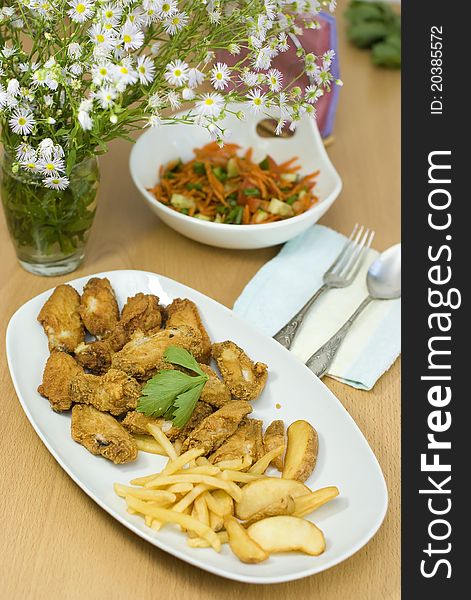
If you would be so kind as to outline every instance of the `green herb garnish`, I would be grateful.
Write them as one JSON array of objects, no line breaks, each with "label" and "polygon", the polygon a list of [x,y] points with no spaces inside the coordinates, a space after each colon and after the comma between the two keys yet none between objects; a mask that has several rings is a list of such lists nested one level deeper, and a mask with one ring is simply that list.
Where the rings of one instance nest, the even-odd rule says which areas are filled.
[{"label": "green herb garnish", "polygon": [[259,167],[263,170],[269,170],[269,162],[268,158],[264,158],[259,164]]},{"label": "green herb garnish", "polygon": [[246,196],[260,196],[260,191],[258,188],[252,187],[253,188],[249,187],[250,188],[245,188],[243,191]]},{"label": "green herb garnish", "polygon": [[298,198],[298,194],[295,194],[290,196],[286,199],[286,203],[290,205],[293,205],[296,200],[297,202]]},{"label": "green herb garnish", "polygon": [[203,162],[195,162],[193,165],[193,169],[195,173],[200,175],[204,175],[206,172],[205,166]]},{"label": "green herb garnish", "polygon": [[163,415],[168,419],[172,419],[173,426],[182,427],[188,422],[205,385],[209,378],[203,371],[191,353],[182,348],[170,345],[164,353],[164,357],[168,362],[183,367],[197,375],[189,375],[177,370],[161,370],[146,383],[142,390],[142,395],[138,402],[137,411],[149,416],[158,417]]},{"label": "green herb garnish", "polygon": [[227,180],[227,172],[221,167],[216,167],[212,169],[215,176],[219,181],[224,182]]},{"label": "green herb garnish", "polygon": [[201,191],[202,189],[202,184],[197,182],[198,183],[190,183],[186,184],[186,188],[189,190],[196,190]]}]

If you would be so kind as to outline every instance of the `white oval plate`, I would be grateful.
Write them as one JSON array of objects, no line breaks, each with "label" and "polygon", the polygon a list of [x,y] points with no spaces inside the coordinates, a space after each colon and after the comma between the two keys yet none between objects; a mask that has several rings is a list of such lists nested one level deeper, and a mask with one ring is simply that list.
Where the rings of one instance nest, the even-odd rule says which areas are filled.
[{"label": "white oval plate", "polygon": [[[267,426],[272,419],[283,419],[287,425],[298,419],[306,419],[314,425],[319,435],[319,455],[315,471],[306,483],[313,489],[335,484],[340,490],[340,496],[313,513],[311,519],[324,531],[327,545],[326,552],[317,558],[297,553],[271,556],[266,562],[256,565],[243,564],[234,556],[226,544],[219,555],[211,549],[192,549],[186,545],[186,537],[175,526],[168,526],[158,533],[147,528],[141,518],[127,513],[124,500],[113,493],[113,482],[128,483],[132,478],[160,470],[165,464],[165,458],[141,452],[134,463],[117,466],[103,458],[94,456],[70,438],[70,414],[55,414],[36,390],[48,355],[47,340],[36,317],[52,290],[44,292],[23,305],[11,318],[6,335],[7,357],[13,383],[24,411],[40,438],[61,466],[83,490],[105,510],[133,532],[165,551],[191,564],[218,575],[237,581],[266,584],[294,580],[320,572],[346,559],[368,542],[382,523],[387,507],[387,491],[383,475],[374,454],[357,426],[338,400],[312,372],[275,341],[264,336],[225,307],[201,293],[165,277],[148,272],[123,270],[102,273],[95,276],[110,278],[121,307],[130,295],[140,292],[156,294],[165,305],[177,297],[188,297],[196,303],[213,341],[233,340],[247,351],[253,359],[267,363],[269,367],[268,383],[261,397],[254,402],[253,416],[262,419]],[[79,292],[91,275],[70,282]]]}]

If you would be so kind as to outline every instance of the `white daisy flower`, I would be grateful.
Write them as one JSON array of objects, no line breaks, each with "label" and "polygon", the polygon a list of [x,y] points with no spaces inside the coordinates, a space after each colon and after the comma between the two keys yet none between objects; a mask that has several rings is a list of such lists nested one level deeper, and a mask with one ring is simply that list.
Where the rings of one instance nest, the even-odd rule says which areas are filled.
[{"label": "white daisy flower", "polygon": [[19,135],[27,135],[31,133],[33,129],[36,122],[33,115],[31,111],[27,109],[16,109],[13,113],[9,121],[9,125],[13,132]]},{"label": "white daisy flower", "polygon": [[144,34],[141,30],[136,24],[127,21],[121,31],[120,40],[123,45],[125,50],[135,50],[141,47],[144,41]]},{"label": "white daisy flower", "polygon": [[21,162],[30,161],[34,159],[36,155],[35,149],[29,144],[22,142],[16,149],[16,155],[17,159]]},{"label": "white daisy flower", "polygon": [[84,131],[88,131],[92,129],[93,125],[93,122],[88,112],[84,111],[79,111],[77,116],[79,123],[81,127]]},{"label": "white daisy flower", "polygon": [[230,81],[230,70],[227,64],[218,62],[211,70],[211,83],[215,89],[221,90],[228,86]]},{"label": "white daisy flower", "polygon": [[70,0],[67,4],[71,7],[66,13],[71,17],[72,21],[80,23],[84,22],[92,17],[94,13],[94,8],[92,0]]},{"label": "white daisy flower", "polygon": [[109,82],[112,80],[113,72],[113,65],[109,62],[102,62],[93,65],[91,71],[93,83],[96,85],[100,85],[105,81]]},{"label": "white daisy flower", "polygon": [[92,110],[93,106],[93,99],[91,98],[87,98],[83,100],[82,100],[79,106],[79,111],[89,112]]},{"label": "white daisy flower", "polygon": [[38,172],[37,163],[34,157],[33,157],[28,160],[21,162],[21,167],[25,170],[31,172]]},{"label": "white daisy flower", "polygon": [[156,56],[159,52],[161,45],[161,43],[160,42],[156,42],[151,45],[150,50],[152,55]]},{"label": "white daisy flower", "polygon": [[70,72],[74,75],[76,76],[80,75],[83,71],[83,66],[81,63],[77,62],[74,62],[69,68]]},{"label": "white daisy flower", "polygon": [[70,182],[68,178],[64,176],[57,176],[53,177],[46,177],[43,181],[44,186],[50,189],[61,191],[67,188]]},{"label": "white daisy flower", "polygon": [[277,125],[275,129],[275,135],[281,135],[282,132],[285,125],[285,121],[283,119],[279,119]]},{"label": "white daisy flower", "polygon": [[120,64],[114,66],[114,77],[116,78],[119,91],[121,91],[128,85],[136,83],[138,81],[138,77],[137,73],[133,68],[130,62],[124,59]]},{"label": "white daisy flower", "polygon": [[230,45],[229,43],[228,49],[229,53],[234,56],[237,55],[239,55],[241,51],[241,49],[240,45],[235,43],[231,43]]},{"label": "white daisy flower", "polygon": [[289,45],[287,35],[283,32],[278,35],[278,45],[277,47],[279,52],[285,52],[289,49]]},{"label": "white daisy flower", "polygon": [[170,91],[167,95],[167,100],[169,103],[172,109],[175,110],[179,109],[181,106],[181,101],[179,95],[174,91]]},{"label": "white daisy flower", "polygon": [[196,112],[201,115],[206,117],[210,116],[217,117],[221,112],[224,106],[224,98],[221,94],[215,93],[208,93],[201,96],[201,99],[196,102]]},{"label": "white daisy flower", "polygon": [[171,16],[178,12],[178,6],[176,0],[157,0],[155,3],[155,7],[158,14],[161,19],[166,18]]},{"label": "white daisy flower", "polygon": [[0,53],[4,58],[8,58],[13,56],[17,53],[18,49],[17,47],[13,46],[9,46],[8,44],[4,44],[4,45],[0,51]]},{"label": "white daisy flower", "polygon": [[17,96],[20,90],[20,85],[17,79],[13,78],[8,81],[7,88],[7,93],[15,97]]},{"label": "white daisy flower", "polygon": [[176,60],[167,64],[166,69],[164,76],[167,82],[171,85],[177,86],[178,87],[185,84],[189,80],[188,69],[189,71],[188,64],[180,60]]},{"label": "white daisy flower", "polygon": [[53,97],[47,94],[43,96],[43,101],[45,105],[49,107],[52,106],[53,102],[54,102]]},{"label": "white daisy flower", "polygon": [[260,83],[259,78],[260,80],[260,78],[259,74],[252,71],[245,71],[240,77],[241,81],[248,87],[252,87]]},{"label": "white daisy flower", "polygon": [[110,86],[103,86],[97,93],[96,97],[99,103],[104,110],[110,108],[113,104],[117,94],[116,90]]},{"label": "white daisy flower", "polygon": [[48,159],[42,159],[38,161],[37,165],[40,172],[44,175],[55,177],[59,177],[60,172],[64,172],[65,168],[64,160],[54,156],[52,156]]},{"label": "white daisy flower", "polygon": [[42,159],[48,159],[52,157],[55,149],[54,141],[50,138],[45,138],[38,144],[38,153]]},{"label": "white daisy flower", "polygon": [[205,74],[197,69],[195,68],[191,68],[188,72],[188,87],[192,88],[193,89],[195,88],[202,83],[205,79]]},{"label": "white daisy flower", "polygon": [[157,93],[153,93],[148,99],[148,104],[150,108],[154,109],[158,109],[162,106],[163,102],[159,94]]},{"label": "white daisy flower", "polygon": [[75,60],[79,59],[81,57],[82,53],[82,49],[79,43],[75,42],[68,44],[67,51],[67,53],[69,57]]},{"label": "white daisy flower", "polygon": [[267,77],[267,82],[271,91],[275,92],[279,92],[281,90],[283,77],[280,71],[276,69],[271,69],[267,74],[266,79]]},{"label": "white daisy flower", "polygon": [[145,23],[146,19],[145,11],[139,6],[134,9],[127,15],[126,24],[132,24],[136,26],[139,26]]},{"label": "white daisy flower", "polygon": [[210,50],[206,53],[206,55],[203,62],[206,65],[215,61],[215,55],[214,51]]},{"label": "white daisy flower", "polygon": [[209,20],[211,24],[219,24],[221,21],[222,16],[220,10],[213,10],[208,12],[208,14]]},{"label": "white daisy flower", "polygon": [[93,43],[100,51],[103,54],[110,51],[116,45],[116,41],[113,35],[113,32],[105,29],[99,24],[93,24],[91,28],[89,29],[88,34]]},{"label": "white daisy flower", "polygon": [[123,13],[122,8],[117,4],[111,3],[107,4],[101,8],[100,14],[103,19],[105,23],[115,26],[119,23]]},{"label": "white daisy flower", "polygon": [[194,99],[196,95],[194,91],[191,88],[187,87],[186,87],[182,90],[181,95],[182,93],[182,98],[186,101],[190,101]]},{"label": "white daisy flower", "polygon": [[184,12],[179,12],[171,16],[164,21],[164,28],[167,34],[173,35],[177,33],[184,27],[185,27],[188,22],[188,15]]},{"label": "white daisy flower", "polygon": [[314,85],[310,85],[305,88],[305,100],[310,103],[313,104],[324,94],[323,90]]},{"label": "white daisy flower", "polygon": [[48,117],[47,119],[47,123],[50,125],[54,125],[56,122],[56,120],[52,117]]},{"label": "white daisy flower", "polygon": [[266,95],[262,93],[261,88],[256,88],[248,91],[247,96],[250,102],[252,112],[257,113],[261,111],[265,107],[266,101]]},{"label": "white daisy flower", "polygon": [[150,83],[153,81],[155,74],[155,67],[151,59],[147,56],[142,55],[138,57],[137,62],[137,70],[140,83],[145,85]]},{"label": "white daisy flower", "polygon": [[162,120],[160,116],[158,115],[151,115],[148,120],[146,124],[146,126],[153,128],[154,127],[158,127],[162,124]]},{"label": "white daisy flower", "polygon": [[47,77],[48,75],[46,69],[40,68],[33,73],[32,77],[33,85],[38,86],[46,86]]}]

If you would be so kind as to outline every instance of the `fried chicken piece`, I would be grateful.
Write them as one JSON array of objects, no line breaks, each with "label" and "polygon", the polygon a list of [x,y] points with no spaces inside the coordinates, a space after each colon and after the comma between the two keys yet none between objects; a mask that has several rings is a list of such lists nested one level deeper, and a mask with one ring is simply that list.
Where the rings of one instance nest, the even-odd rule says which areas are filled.
[{"label": "fried chicken piece", "polygon": [[70,385],[75,376],[84,373],[82,369],[77,363],[74,358],[65,352],[59,351],[53,351],[49,357],[45,366],[42,383],[38,388],[38,392],[49,400],[52,409],[57,412],[65,411],[70,409],[72,404],[70,389]]},{"label": "fried chicken piece", "polygon": [[215,371],[205,364],[200,364],[201,369],[209,376],[209,378],[204,387],[200,399],[205,402],[216,408],[220,408],[232,400],[230,391],[224,382],[220,380]]},{"label": "fried chicken piece", "polygon": [[74,377],[70,385],[70,392],[73,402],[84,404],[90,404],[99,410],[109,412],[114,415],[120,415],[128,411],[136,408],[138,400],[141,394],[141,386],[137,381],[124,372],[114,369],[110,369],[107,373],[102,376],[82,373]]},{"label": "fried chicken piece", "polygon": [[202,322],[199,312],[195,303],[190,300],[177,298],[166,308],[167,314],[166,328],[177,327],[183,325],[191,327],[200,333],[201,339],[201,348],[199,354],[194,356],[198,361],[205,364],[209,362],[211,355],[211,342],[207,332]]},{"label": "fried chicken piece", "polygon": [[136,460],[138,452],[136,442],[120,423],[110,415],[99,411],[91,405],[75,405],[72,410],[71,433],[73,439],[82,445],[94,455],[101,455],[116,464],[120,464]]},{"label": "fried chicken piece", "polygon": [[231,393],[236,399],[250,401],[256,399],[261,393],[265,385],[267,379],[268,371],[267,365],[263,363],[254,363],[241,348],[231,341],[220,342],[213,344],[212,353],[216,361],[223,378]]},{"label": "fried chicken piece", "polygon": [[80,297],[77,291],[69,285],[58,285],[52,294],[43,306],[37,318],[41,324],[48,338],[50,352],[56,349],[71,352],[84,340],[85,332],[79,313]]},{"label": "fried chicken piece", "polygon": [[263,454],[262,431],[262,421],[255,419],[246,419],[240,423],[238,428],[209,458],[210,462],[215,464],[221,461],[242,458],[247,455],[251,457],[252,462],[256,462]]},{"label": "fried chicken piece", "polygon": [[79,313],[86,328],[91,334],[100,338],[114,329],[119,319],[119,308],[113,288],[107,278],[91,278],[86,284],[84,288],[79,309]]},{"label": "fried chicken piece", "polygon": [[[285,428],[283,420],[274,420],[267,428],[264,435],[263,440],[264,449],[266,453],[285,444]],[[281,472],[283,469],[283,457],[280,456],[270,462],[272,466],[273,466]]]},{"label": "fried chicken piece", "polygon": [[82,343],[74,349],[77,359],[82,366],[95,373],[102,373],[109,369],[113,354],[121,350],[131,340],[133,335],[137,332],[153,334],[161,328],[163,307],[159,306],[159,298],[154,295],[139,293],[127,300],[122,312],[121,319],[110,333],[106,335],[104,339],[89,343]]},{"label": "fried chicken piece", "polygon": [[204,419],[213,413],[213,408],[208,404],[200,400],[196,404],[192,414],[188,422],[183,428],[173,427],[169,421],[163,423],[162,430],[171,441],[174,441],[178,439],[182,441],[186,440],[193,430],[201,424]]},{"label": "fried chicken piece", "polygon": [[195,447],[203,447],[206,455],[213,452],[219,448],[227,438],[233,434],[236,430],[243,418],[252,411],[252,407],[248,402],[242,401],[235,401],[227,404],[207,417],[194,429],[183,443],[182,452]]},{"label": "fried chicken piece", "polygon": [[122,370],[133,376],[141,378],[145,378],[148,373],[160,368],[164,361],[163,355],[168,346],[173,345],[185,348],[196,357],[201,352],[201,337],[198,332],[187,326],[182,325],[178,328],[174,327],[161,330],[152,335],[135,336],[132,340],[125,345],[122,350],[112,356],[112,367]]},{"label": "fried chicken piece", "polygon": [[121,423],[126,430],[133,434],[150,435],[149,431],[147,429],[147,424],[155,424],[161,427],[165,422],[162,417],[150,417],[140,412],[134,410],[128,412]]}]

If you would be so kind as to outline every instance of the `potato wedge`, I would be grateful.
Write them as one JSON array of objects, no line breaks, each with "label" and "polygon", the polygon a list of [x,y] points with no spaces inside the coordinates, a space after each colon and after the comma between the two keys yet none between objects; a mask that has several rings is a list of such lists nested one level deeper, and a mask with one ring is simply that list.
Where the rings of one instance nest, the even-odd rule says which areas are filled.
[{"label": "potato wedge", "polygon": [[261,548],[259,544],[250,537],[242,525],[234,517],[230,516],[224,519],[224,524],[228,537],[229,544],[234,554],[244,563],[258,563],[267,559],[269,555],[266,551]]},{"label": "potato wedge", "polygon": [[282,475],[283,479],[291,479],[301,481],[305,481],[310,476],[314,469],[316,464],[318,452],[318,436],[316,430],[307,421],[299,420],[293,423],[288,427],[287,434],[288,440]]},{"label": "potato wedge", "polygon": [[311,513],[323,505],[339,495],[339,491],[337,487],[333,486],[329,486],[312,492],[305,496],[300,496],[294,500],[295,508],[293,515],[299,517],[303,517]]},{"label": "potato wedge", "polygon": [[294,513],[296,507],[295,500],[289,495],[282,497],[270,504],[251,516],[244,524],[245,527],[248,527],[254,523],[265,518],[281,515],[290,515]]},{"label": "potato wedge", "polygon": [[241,496],[236,503],[236,516],[245,521],[249,519],[256,513],[260,511],[270,504],[274,503],[280,499],[289,495],[294,499],[300,496],[309,494],[312,491],[302,483],[298,481],[279,478],[267,478],[269,477],[256,480],[245,485],[241,491]]},{"label": "potato wedge", "polygon": [[307,554],[316,556],[322,554],[325,549],[325,540],[322,531],[309,521],[297,517],[289,516],[274,516],[262,520],[255,523],[248,528],[247,533],[259,546],[269,554],[273,553],[295,551],[300,551]]}]

